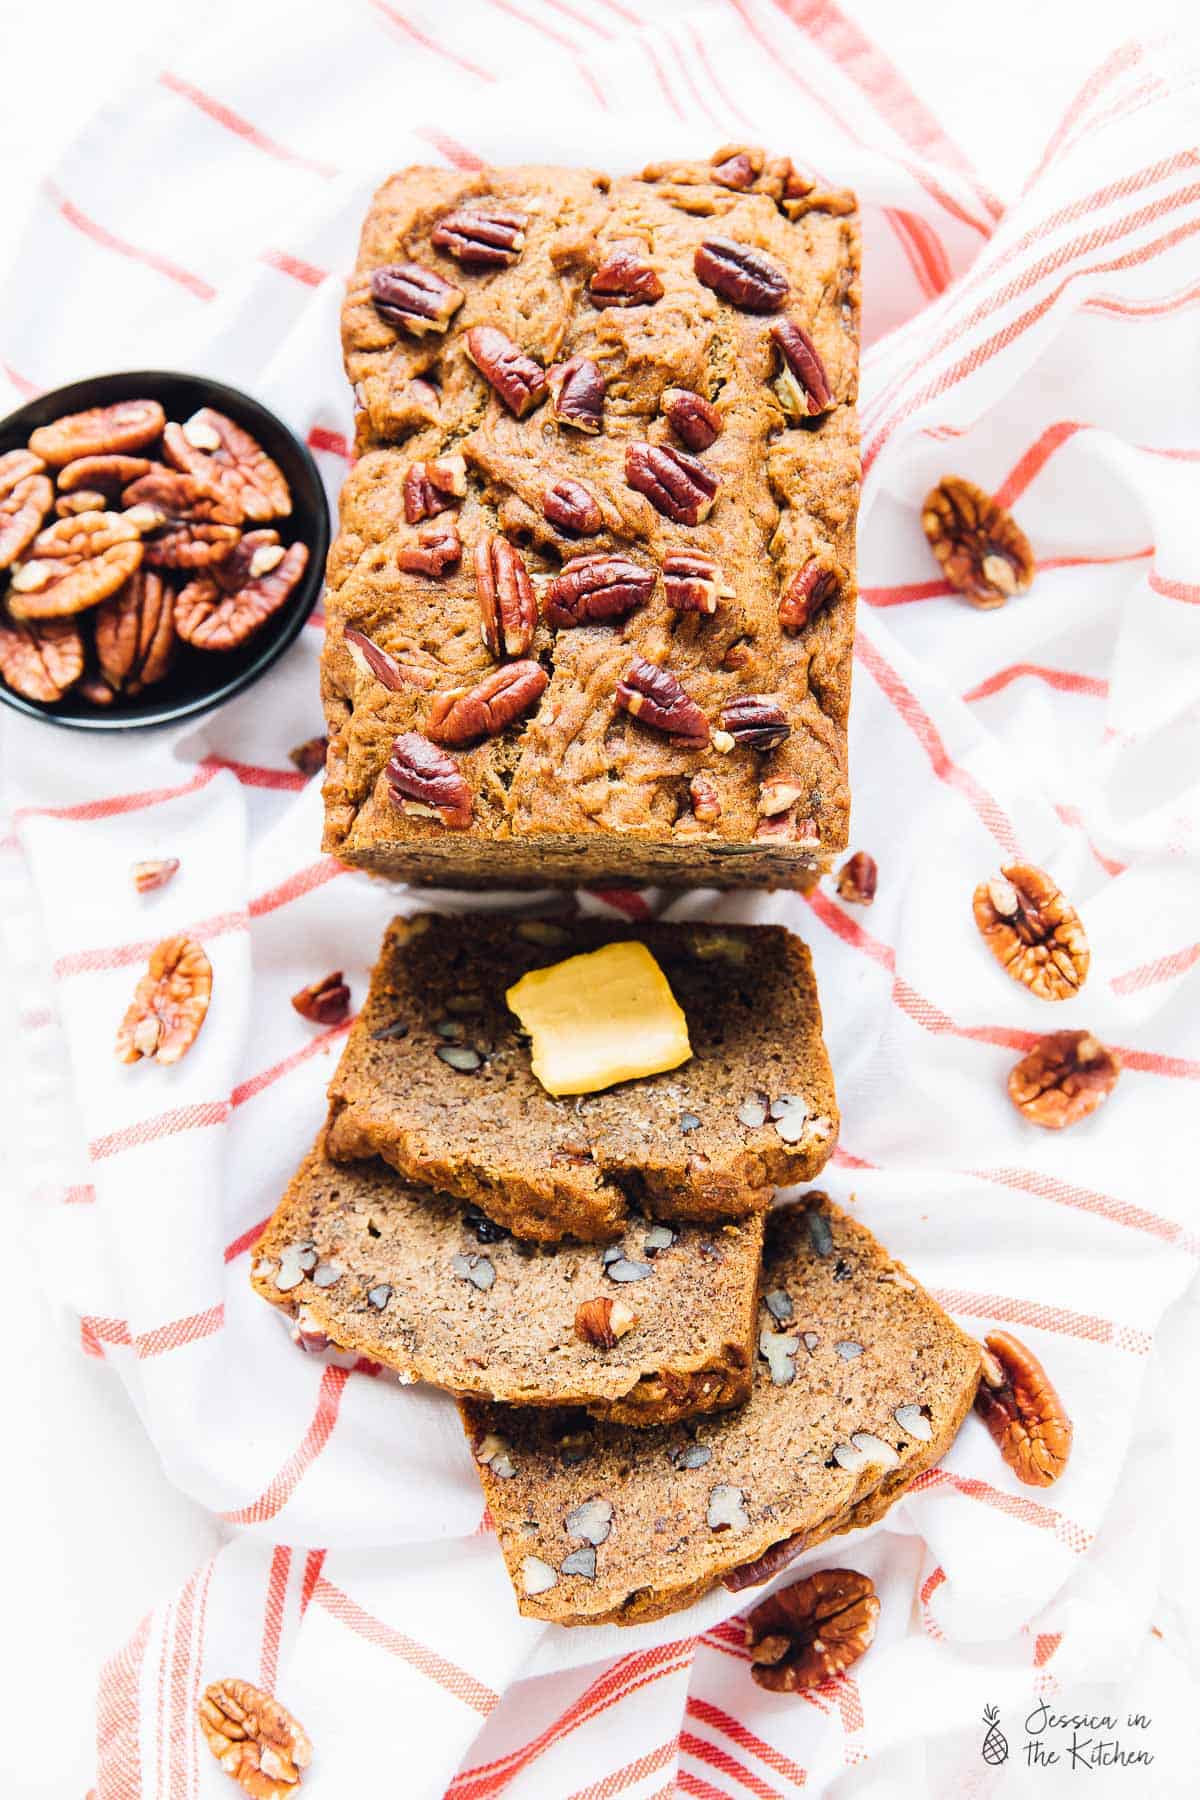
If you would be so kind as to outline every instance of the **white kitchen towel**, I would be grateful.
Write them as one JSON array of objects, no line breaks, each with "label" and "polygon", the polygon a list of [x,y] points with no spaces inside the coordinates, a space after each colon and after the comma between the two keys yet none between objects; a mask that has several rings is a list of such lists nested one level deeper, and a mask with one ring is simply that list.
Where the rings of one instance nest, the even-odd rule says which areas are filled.
[{"label": "white kitchen towel", "polygon": [[[1195,133],[1197,75],[1177,47],[1132,44],[1094,72],[1009,206],[993,199],[889,64],[827,0],[735,0],[690,8],[662,0],[417,0],[307,10],[261,3],[216,11],[206,34],[108,100],[40,195],[20,267],[0,301],[0,359],[14,399],[95,370],[155,365],[205,370],[252,388],[309,440],[335,493],[352,428],[336,333],[340,294],[370,190],[393,166],[567,159],[623,168],[732,141],[762,142],[861,194],[866,239],[862,579],[851,742],[855,842],[879,860],[879,894],[869,912],[817,894],[677,898],[668,915],[785,920],[813,945],[844,1120],[827,1187],[902,1256],[971,1332],[1012,1326],[1045,1361],[1076,1422],[1071,1468],[1049,1492],[1019,1486],[977,1420],[880,1525],[822,1548],[791,1571],[846,1562],[873,1574],[883,1602],[878,1644],[847,1677],[801,1699],[764,1694],[750,1681],[733,1595],[635,1631],[550,1629],[518,1618],[451,1402],[301,1354],[247,1285],[252,1243],[314,1132],[344,1032],[305,1025],[287,1001],[307,981],[342,967],[358,1002],[387,918],[416,899],[320,856],[320,794],[288,764],[287,749],[318,732],[319,617],[267,680],[220,712],[173,730],[96,741],[4,715],[4,943],[25,1041],[16,1118],[47,1287],[78,1316],[82,1350],[111,1362],[173,1480],[230,1525],[230,1544],[114,1656],[101,1681],[98,1800],[180,1800],[230,1791],[195,1730],[203,1683],[235,1674],[271,1687],[313,1736],[312,1795],[607,1797],[1056,1793],[1061,1768],[1026,1790],[1025,1722],[1045,1697],[1119,1694],[1153,1721],[1120,1729],[1126,1751],[1154,1742],[1156,1793],[1174,1794],[1186,1677],[1159,1606],[1161,1542],[1129,1523],[1152,1516],[1182,1422],[1157,1418],[1147,1377],[1165,1313],[1193,1281],[1200,1244],[1191,1142],[1200,1059],[1200,552],[1197,548],[1200,204]],[[1015,853],[1048,868],[1081,909],[1094,954],[1086,991],[1051,1009],[1003,977],[970,920],[974,884]],[[976,479],[1015,509],[1039,559],[1034,589],[994,614],[973,611],[939,581],[918,523],[923,493],[948,470]],[[115,1064],[112,1036],[152,943],[182,929],[203,940],[215,970],[212,1011],[195,1048],[176,1069]],[[1125,1072],[1107,1109],[1061,1136],[1028,1126],[1005,1097],[1007,1068],[1041,1031],[1078,1024],[1120,1048]],[[169,853],[183,865],[168,889],[137,898],[129,864]],[[983,1706],[997,1705],[1012,1749],[1007,1765],[982,1762]]]}]

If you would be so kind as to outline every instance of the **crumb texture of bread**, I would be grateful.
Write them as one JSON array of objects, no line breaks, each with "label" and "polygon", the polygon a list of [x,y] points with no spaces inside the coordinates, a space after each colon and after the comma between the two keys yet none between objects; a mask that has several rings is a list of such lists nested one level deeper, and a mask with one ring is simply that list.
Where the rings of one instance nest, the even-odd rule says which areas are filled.
[{"label": "crumb texture of bread", "polygon": [[[576,885],[604,880],[720,886],[808,886],[848,842],[847,728],[856,601],[855,534],[860,476],[856,403],[860,298],[858,218],[852,194],[807,189],[785,162],[751,151],[748,185],[725,186],[706,162],[658,165],[622,178],[576,168],[405,169],[382,184],[368,213],[342,314],[343,357],[358,403],[357,460],[341,492],[339,533],[329,556],[322,680],[330,746],[325,787],[325,848],[348,864],[384,876],[445,887]],[[442,693],[473,688],[500,667],[482,633],[474,555],[496,535],[517,549],[538,600],[531,638],[515,652],[545,673],[544,692],[516,719],[446,750],[466,783],[471,812],[465,830],[396,800],[385,771],[396,737],[426,730]],[[605,555],[632,559],[650,587],[633,610],[572,625],[547,616],[546,591],[573,558]],[[382,314],[372,298],[372,275],[396,264],[417,264],[462,294],[443,330],[414,330]],[[636,658],[673,674],[709,724],[707,743],[659,728],[621,708],[617,688]],[[775,311],[755,311],[700,278],[696,256],[714,238],[765,260],[787,289]],[[483,327],[501,334],[550,379],[548,396],[517,417],[469,354],[469,335]],[[440,241],[439,222],[460,213],[503,213],[521,219],[520,248],[507,264],[464,262]],[[676,519],[629,477],[629,456],[669,456],[668,480],[688,480],[689,459],[716,496]],[[796,325],[817,358],[827,390],[817,411],[783,393],[779,324]],[[787,732],[778,743],[724,742],[724,710],[752,695],[778,706]],[[595,369],[605,388],[594,431],[569,423],[555,393],[565,363]],[[434,491],[427,511],[405,507],[411,470],[449,457],[462,460],[457,492]],[[709,559],[712,610],[681,603],[666,574],[678,556]],[[350,652],[345,632],[358,631],[411,675],[389,686]],[[412,566],[421,531],[455,532],[461,554],[436,571]],[[820,578],[810,618],[781,622],[781,602],[806,570]],[[630,261],[649,273],[650,287],[607,304],[605,282]],[[712,441],[690,447],[686,409],[698,397],[717,427]],[[546,497],[563,484],[592,504],[582,527]],[[712,790],[699,810],[693,802],[697,776]]]},{"label": "crumb texture of bread", "polygon": [[[735,1411],[635,1433],[570,1410],[538,1413],[468,1400],[460,1402],[463,1421],[520,1609],[529,1616],[565,1624],[636,1624],[675,1611],[788,1539],[807,1550],[834,1534],[873,1522],[948,1449],[971,1405],[979,1375],[979,1349],[866,1230],[818,1193],[769,1216],[753,1388],[749,1403]],[[502,1440],[509,1476],[501,1480],[478,1456],[486,1438]]]},{"label": "crumb texture of bread", "polygon": [[[459,1202],[411,1187],[380,1161],[335,1165],[319,1140],[292,1181],[255,1251],[250,1279],[259,1295],[288,1314],[300,1342],[354,1352],[397,1371],[404,1379],[524,1406],[584,1406],[594,1415],[641,1427],[743,1402],[749,1394],[763,1228],[760,1215],[717,1227],[656,1228],[650,1221],[630,1219],[607,1264],[598,1245],[536,1246],[520,1242]],[[609,1345],[579,1333],[579,1307],[607,1300],[635,1317]]]},{"label": "crumb texture of bread", "polygon": [[[380,1156],[410,1181],[470,1203],[522,1239],[605,1241],[625,1230],[632,1203],[659,1219],[713,1223],[765,1210],[776,1187],[814,1179],[835,1147],[839,1118],[809,951],[784,927],[696,923],[632,925],[606,920],[518,920],[509,916],[420,914],[393,922],[329,1090],[328,1150],[338,1162]],[[507,988],[531,970],[622,940],[638,940],[653,954],[686,1018],[693,1055],[678,1068],[572,1098],[550,1096],[533,1075],[528,1045],[505,999]]]}]

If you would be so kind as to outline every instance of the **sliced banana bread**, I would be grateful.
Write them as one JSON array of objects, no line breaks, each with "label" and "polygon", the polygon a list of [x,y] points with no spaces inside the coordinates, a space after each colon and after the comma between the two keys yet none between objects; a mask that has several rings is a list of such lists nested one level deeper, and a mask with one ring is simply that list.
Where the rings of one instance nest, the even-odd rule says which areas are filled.
[{"label": "sliced banana bread", "polygon": [[927,1468],[943,1457],[971,1405],[979,1370],[979,1349],[865,1230],[819,1193],[769,1215],[753,1390],[748,1404],[724,1415],[635,1433],[570,1411],[540,1412],[461,1400],[464,1423],[521,1613],[562,1624],[639,1623],[684,1607],[722,1580],[733,1589],[765,1581],[794,1556],[836,1533],[873,1521]]},{"label": "sliced banana bread", "polygon": [[[774,1187],[813,1179],[837,1140],[838,1114],[808,949],[783,927],[695,923],[639,925],[592,919],[563,924],[492,916],[426,915],[392,922],[366,998],[330,1087],[329,1153],[338,1161],[380,1155],[410,1180],[471,1202],[524,1240],[610,1239],[623,1229],[631,1200],[669,1220],[709,1221],[766,1209]],[[621,940],[642,942],[659,964],[686,1019],[693,1055],[682,1066],[572,1098],[552,1097],[533,1074],[529,1047],[504,995],[526,973]],[[597,1013],[606,1005],[602,983],[588,997]]]},{"label": "sliced banana bread", "polygon": [[761,1215],[722,1225],[669,1227],[630,1217],[622,1241],[603,1252],[596,1245],[549,1248],[522,1243],[463,1203],[411,1187],[379,1160],[337,1166],[319,1141],[290,1184],[257,1248],[251,1279],[259,1295],[294,1316],[296,1334],[308,1348],[345,1348],[444,1389],[529,1406],[585,1405],[593,1415],[640,1426],[744,1402],[749,1393],[763,1224]]}]

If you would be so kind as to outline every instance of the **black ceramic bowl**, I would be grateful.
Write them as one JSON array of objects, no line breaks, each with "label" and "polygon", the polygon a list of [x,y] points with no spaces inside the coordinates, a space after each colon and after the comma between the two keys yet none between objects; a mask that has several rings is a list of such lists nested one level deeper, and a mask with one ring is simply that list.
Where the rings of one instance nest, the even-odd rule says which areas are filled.
[{"label": "black ceramic bowl", "polygon": [[[310,552],[304,575],[286,604],[241,647],[230,652],[202,651],[182,643],[168,678],[131,700],[117,698],[111,706],[94,706],[72,691],[54,706],[31,702],[0,683],[0,700],[29,716],[72,728],[109,731],[165,725],[205,712],[238,694],[261,676],[298,636],[322,588],[329,537],[329,514],[322,483],[310,451],[279,418],[243,392],[211,379],[164,371],[137,371],[89,378],[42,394],[0,422],[0,454],[23,447],[34,429],[64,415],[139,397],[159,400],[169,420],[184,421],[206,404],[227,415],[249,432],[281,469],[291,489],[293,510],[289,518],[274,522],[284,545],[300,539]],[[86,628],[88,614],[77,615]]]}]

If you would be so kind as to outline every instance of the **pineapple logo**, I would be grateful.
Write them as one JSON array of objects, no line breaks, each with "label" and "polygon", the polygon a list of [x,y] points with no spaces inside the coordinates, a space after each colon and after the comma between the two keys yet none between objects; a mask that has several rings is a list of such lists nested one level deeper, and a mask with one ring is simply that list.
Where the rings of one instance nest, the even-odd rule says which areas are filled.
[{"label": "pineapple logo", "polygon": [[988,1727],[982,1746],[981,1753],[984,1761],[991,1766],[1001,1765],[1007,1760],[1009,1752],[1007,1740],[1000,1729],[998,1709],[994,1706],[989,1706],[984,1709],[983,1718]]}]

